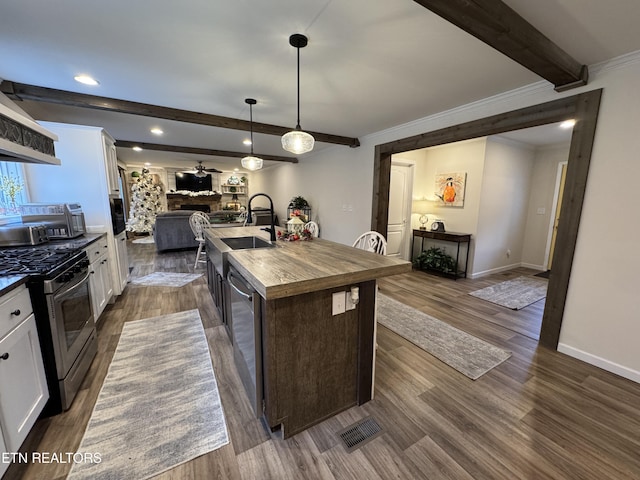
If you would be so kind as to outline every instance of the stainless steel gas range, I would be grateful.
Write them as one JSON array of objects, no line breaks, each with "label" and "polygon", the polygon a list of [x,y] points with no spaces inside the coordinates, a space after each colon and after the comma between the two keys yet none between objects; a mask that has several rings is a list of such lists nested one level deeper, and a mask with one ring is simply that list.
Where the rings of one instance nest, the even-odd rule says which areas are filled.
[{"label": "stainless steel gas range", "polygon": [[93,319],[89,286],[89,261],[84,250],[71,248],[59,248],[49,245],[42,246],[0,249],[0,275],[29,274],[28,286],[34,311],[50,395],[50,399],[42,415],[53,415],[69,408],[91,363],[97,352],[97,344],[95,324]]}]

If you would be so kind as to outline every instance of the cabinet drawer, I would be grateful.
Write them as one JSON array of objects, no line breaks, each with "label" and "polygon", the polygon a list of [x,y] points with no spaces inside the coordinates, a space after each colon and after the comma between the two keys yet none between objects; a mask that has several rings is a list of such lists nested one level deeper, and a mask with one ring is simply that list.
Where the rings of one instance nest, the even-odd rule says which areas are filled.
[{"label": "cabinet drawer", "polygon": [[32,308],[29,293],[25,285],[20,286],[1,298],[0,299],[0,339],[19,324],[23,320],[31,314]]},{"label": "cabinet drawer", "polygon": [[93,262],[94,260],[99,258],[107,253],[108,253],[108,245],[107,236],[105,235],[104,237],[98,240],[84,249],[90,262]]}]

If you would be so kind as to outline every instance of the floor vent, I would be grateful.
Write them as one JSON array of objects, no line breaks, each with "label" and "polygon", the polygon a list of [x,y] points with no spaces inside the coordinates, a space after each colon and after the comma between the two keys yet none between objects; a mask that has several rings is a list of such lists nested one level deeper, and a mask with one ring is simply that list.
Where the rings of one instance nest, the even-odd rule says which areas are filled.
[{"label": "floor vent", "polygon": [[367,417],[348,427],[337,433],[342,440],[345,448],[348,454],[382,434],[382,429],[373,417]]}]

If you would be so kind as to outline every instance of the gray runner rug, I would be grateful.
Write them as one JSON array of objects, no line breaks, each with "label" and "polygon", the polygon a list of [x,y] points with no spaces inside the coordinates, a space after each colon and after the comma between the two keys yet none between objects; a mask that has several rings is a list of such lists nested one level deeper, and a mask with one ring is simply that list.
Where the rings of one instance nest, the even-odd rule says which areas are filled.
[{"label": "gray runner rug", "polygon": [[198,310],[192,310],[125,323],[117,348],[80,446],[78,452],[99,453],[100,463],[75,463],[68,479],[89,479],[93,480],[132,479],[140,480],[149,478],[229,443],[226,424],[206,338]]},{"label": "gray runner rug", "polygon": [[182,287],[202,276],[203,274],[178,273],[172,272],[154,272],[145,276],[131,279],[130,283],[134,285],[150,286]]},{"label": "gray runner rug", "polygon": [[530,277],[522,276],[514,279],[499,283],[495,285],[468,293],[475,297],[509,308],[515,310],[519,310],[546,297],[548,284],[548,280],[532,276]]},{"label": "gray runner rug", "polygon": [[379,293],[378,297],[377,318],[378,322],[473,380],[475,380],[510,357],[512,352],[505,351],[433,317]]}]

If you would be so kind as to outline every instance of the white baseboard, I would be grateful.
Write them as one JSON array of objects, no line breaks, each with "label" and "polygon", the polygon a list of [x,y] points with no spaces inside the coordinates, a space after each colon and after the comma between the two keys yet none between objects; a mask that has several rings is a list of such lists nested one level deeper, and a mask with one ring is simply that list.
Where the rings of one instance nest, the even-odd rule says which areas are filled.
[{"label": "white baseboard", "polygon": [[618,364],[575,348],[565,344],[559,343],[557,350],[560,352],[588,363],[628,379],[637,383],[640,383],[640,372]]},{"label": "white baseboard", "polygon": [[520,262],[515,264],[500,267],[479,272],[475,272],[467,276],[473,279],[485,276],[492,274],[510,270],[521,266]]},{"label": "white baseboard", "polygon": [[525,264],[524,262],[520,264],[521,267],[528,268],[540,271],[546,271],[547,269],[546,267],[542,265],[538,265],[526,263]]},{"label": "white baseboard", "polygon": [[547,270],[545,266],[525,263],[520,262],[509,265],[474,273],[468,275],[468,278],[474,279],[496,273],[498,273],[520,267],[523,267],[541,271],[545,271]]}]

